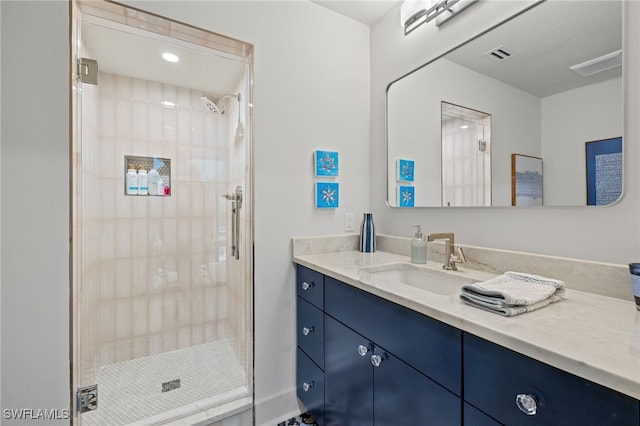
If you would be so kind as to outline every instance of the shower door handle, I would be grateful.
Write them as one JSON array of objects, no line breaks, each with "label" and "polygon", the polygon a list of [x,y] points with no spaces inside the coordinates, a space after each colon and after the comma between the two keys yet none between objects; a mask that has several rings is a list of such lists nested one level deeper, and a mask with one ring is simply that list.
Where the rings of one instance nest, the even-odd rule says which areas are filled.
[{"label": "shower door handle", "polygon": [[242,206],[242,198],[243,200],[242,187],[237,185],[235,192],[226,194],[223,197],[228,200],[232,201],[232,218],[231,216],[232,246],[231,248],[232,252],[232,256],[239,260],[239,238],[240,214],[240,210]]}]

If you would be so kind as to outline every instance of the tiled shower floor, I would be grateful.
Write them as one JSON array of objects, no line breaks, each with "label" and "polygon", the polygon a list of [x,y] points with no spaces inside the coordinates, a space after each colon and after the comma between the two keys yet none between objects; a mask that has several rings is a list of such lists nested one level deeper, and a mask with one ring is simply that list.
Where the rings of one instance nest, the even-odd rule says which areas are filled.
[{"label": "tiled shower floor", "polygon": [[[99,368],[96,378],[98,385],[98,410],[82,414],[83,425],[90,426],[144,424],[182,414],[188,414],[192,409],[179,409],[199,401],[199,408],[209,407],[218,402],[222,403],[237,398],[249,395],[245,373],[227,340],[220,340],[214,342],[104,366]],[[180,379],[180,387],[166,392],[162,392],[162,383]]]}]

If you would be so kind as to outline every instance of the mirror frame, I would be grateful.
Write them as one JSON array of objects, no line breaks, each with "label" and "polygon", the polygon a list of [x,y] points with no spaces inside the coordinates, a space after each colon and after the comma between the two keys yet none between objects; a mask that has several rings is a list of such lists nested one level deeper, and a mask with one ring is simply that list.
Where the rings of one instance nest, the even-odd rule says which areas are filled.
[{"label": "mirror frame", "polygon": [[[470,43],[501,26],[513,20],[546,2],[548,0],[539,0],[528,6],[509,17],[500,21],[457,45],[432,58],[423,64],[405,73],[388,83],[385,89],[385,153],[386,197],[385,202],[388,208],[403,209],[446,209],[457,208],[461,209],[480,208],[500,209],[501,208],[511,209],[516,208],[520,209],[527,208],[531,209],[550,208],[605,208],[613,206],[621,202],[627,192],[625,176],[627,158],[625,141],[626,137],[626,124],[627,118],[625,113],[624,93],[622,93],[623,112],[622,121],[622,128],[620,133],[622,137],[622,187],[620,195],[615,202],[605,205],[582,205],[556,205],[534,206],[516,206],[502,205],[480,206],[423,206],[405,207],[390,204],[391,196],[389,189],[390,172],[389,137],[389,91],[392,85],[402,79],[446,56],[450,53]],[[626,51],[623,49],[622,79],[624,83],[626,56]],[[622,20],[624,23],[624,8],[623,10]],[[622,35],[624,45],[624,32]]]}]

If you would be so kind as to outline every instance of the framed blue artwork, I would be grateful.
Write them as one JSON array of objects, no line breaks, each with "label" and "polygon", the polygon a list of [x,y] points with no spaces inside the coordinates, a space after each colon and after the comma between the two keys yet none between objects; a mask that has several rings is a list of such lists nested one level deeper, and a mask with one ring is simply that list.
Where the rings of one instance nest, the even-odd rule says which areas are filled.
[{"label": "framed blue artwork", "polygon": [[399,181],[412,182],[414,181],[414,167],[415,165],[413,160],[402,159],[398,159],[396,167],[397,173],[396,179]]},{"label": "framed blue artwork", "polygon": [[587,205],[606,205],[611,204],[618,200],[622,193],[622,177],[623,171],[622,148],[622,137],[586,142],[586,170],[587,192]]},{"label": "framed blue artwork", "polygon": [[339,157],[338,152],[330,151],[323,151],[319,150],[314,153],[315,172],[315,176],[320,177],[333,177],[339,175]]},{"label": "framed blue artwork", "polygon": [[315,184],[316,188],[316,208],[335,208],[339,207],[339,183],[333,182],[318,182]]},{"label": "framed blue artwork", "polygon": [[411,186],[400,186],[397,188],[398,200],[398,207],[415,207],[415,187]]}]

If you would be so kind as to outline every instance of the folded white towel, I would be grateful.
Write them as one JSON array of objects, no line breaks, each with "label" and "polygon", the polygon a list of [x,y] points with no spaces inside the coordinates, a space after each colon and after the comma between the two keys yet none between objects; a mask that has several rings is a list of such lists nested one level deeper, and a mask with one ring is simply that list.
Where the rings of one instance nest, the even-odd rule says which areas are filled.
[{"label": "folded white towel", "polygon": [[530,274],[513,272],[507,272],[502,275],[483,282],[463,286],[460,298],[466,303],[506,316],[512,316],[538,309],[561,300],[559,293],[564,287],[564,281],[552,279]]}]

